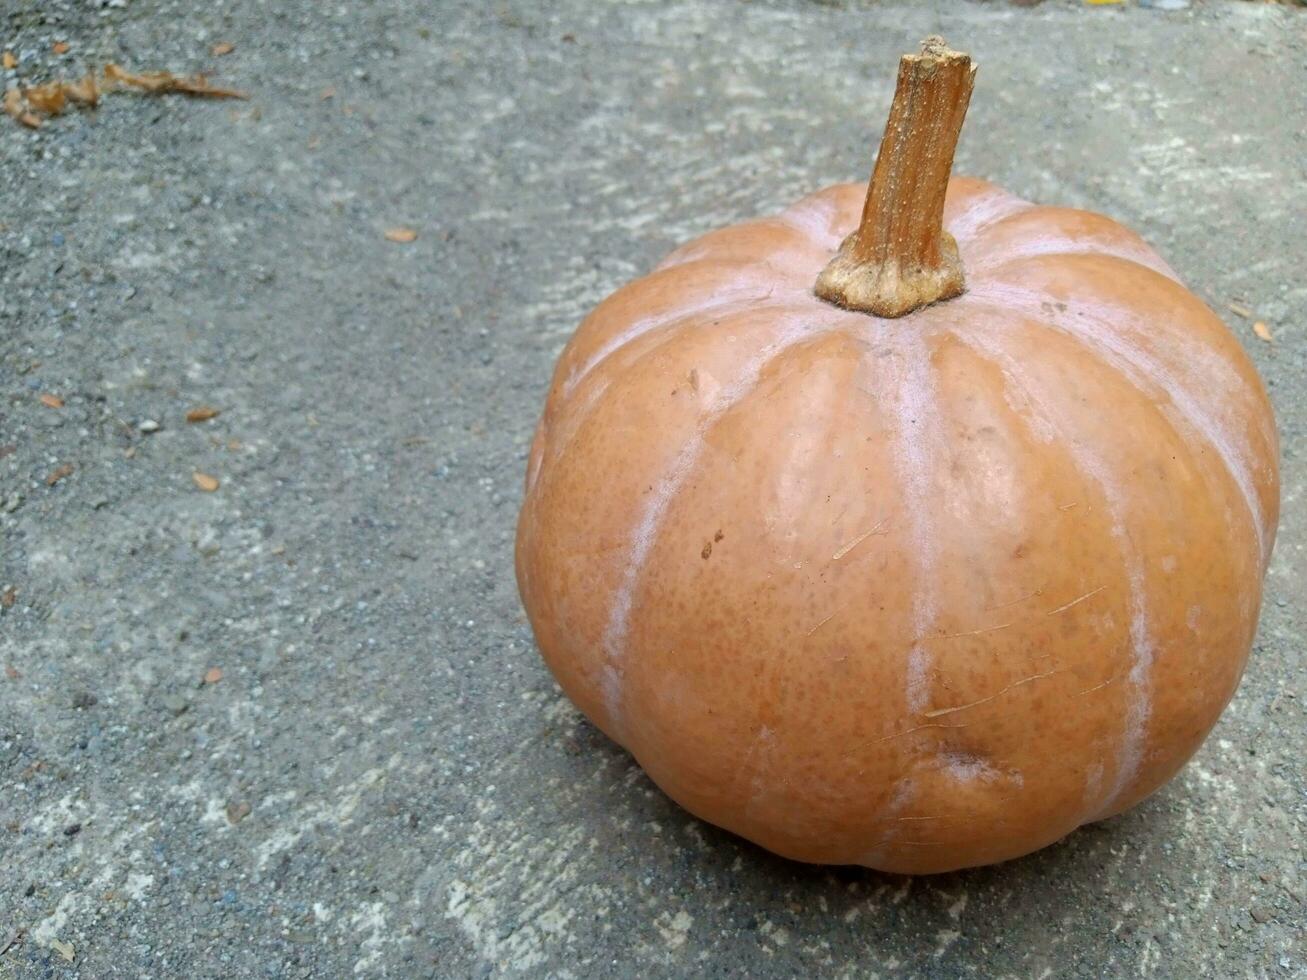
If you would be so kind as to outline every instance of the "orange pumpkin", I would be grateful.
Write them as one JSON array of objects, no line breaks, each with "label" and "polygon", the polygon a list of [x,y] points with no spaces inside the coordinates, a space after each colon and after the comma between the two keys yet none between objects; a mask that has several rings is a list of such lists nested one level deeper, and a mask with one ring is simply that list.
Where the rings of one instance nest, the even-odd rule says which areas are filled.
[{"label": "orange pumpkin", "polygon": [[719,230],[690,243],[595,308],[562,353],[532,450],[517,540],[518,584],[542,653],[565,692],[596,725],[631,752],[659,786],[693,813],[793,859],[932,873],[1020,856],[1134,804],[1171,778],[1203,741],[1236,688],[1253,638],[1278,512],[1277,436],[1265,391],[1239,344],[1139,236],[1101,215],[1034,205],[983,181],[948,176],[971,85],[971,61],[934,40],[905,61],[872,184],[828,187],[773,217]]}]

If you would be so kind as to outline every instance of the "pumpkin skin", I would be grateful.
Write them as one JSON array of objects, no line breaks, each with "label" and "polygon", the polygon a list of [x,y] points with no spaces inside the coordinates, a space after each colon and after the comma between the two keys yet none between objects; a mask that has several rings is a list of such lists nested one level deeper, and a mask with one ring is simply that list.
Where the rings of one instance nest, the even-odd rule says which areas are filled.
[{"label": "pumpkin skin", "polygon": [[715,231],[674,251],[651,274],[620,289],[589,314],[561,355],[531,452],[515,553],[519,588],[543,657],[568,697],[691,813],[793,859],[910,873],[938,872],[1015,858],[1133,805],[1168,781],[1197,749],[1236,689],[1253,639],[1278,517],[1278,443],[1269,402],[1252,364],[1221,322],[1134,233],[1098,214],[1033,205],[983,181],[953,177],[947,191],[944,226],[956,238],[968,281],[964,295],[891,320],[838,308],[813,296],[813,281],[860,218],[866,184],[835,185],[800,201],[779,215]]}]

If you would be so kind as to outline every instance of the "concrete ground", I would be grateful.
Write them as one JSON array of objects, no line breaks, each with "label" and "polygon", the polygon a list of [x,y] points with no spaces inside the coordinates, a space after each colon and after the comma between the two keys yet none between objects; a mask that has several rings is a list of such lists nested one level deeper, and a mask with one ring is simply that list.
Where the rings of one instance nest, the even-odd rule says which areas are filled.
[{"label": "concrete ground", "polygon": [[[36,977],[893,976],[1304,976],[1306,808],[1302,755],[1307,574],[1307,288],[1304,284],[1307,16],[1289,6],[1197,1],[1182,10],[1080,4],[762,2],[496,3],[0,0],[0,47],[20,56],[7,85],[117,61],[131,68],[208,69],[254,96],[245,104],[121,96],[32,132],[0,120],[0,979]],[[1143,232],[1234,329],[1267,379],[1283,435],[1284,516],[1258,639],[1243,686],[1209,742],[1175,782],[1134,811],[1007,866],[917,880],[787,863],[686,816],[566,703],[539,660],[517,599],[510,550],[528,443],[555,355],[587,308],[683,239],[868,172],[899,54],[938,30],[982,65],[957,167],[1036,199],[1104,210]],[[398,225],[418,231],[409,245],[383,237]],[[188,424],[185,413],[205,404],[221,414]]]}]

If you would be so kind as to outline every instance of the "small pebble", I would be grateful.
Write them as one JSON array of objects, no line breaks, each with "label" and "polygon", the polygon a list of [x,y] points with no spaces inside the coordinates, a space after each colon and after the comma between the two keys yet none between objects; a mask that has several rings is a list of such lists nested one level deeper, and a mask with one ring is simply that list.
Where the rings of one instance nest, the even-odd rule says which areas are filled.
[{"label": "small pebble", "polygon": [[144,433],[153,433],[159,431],[161,426],[158,421],[151,419],[146,419],[138,424],[139,430]]}]

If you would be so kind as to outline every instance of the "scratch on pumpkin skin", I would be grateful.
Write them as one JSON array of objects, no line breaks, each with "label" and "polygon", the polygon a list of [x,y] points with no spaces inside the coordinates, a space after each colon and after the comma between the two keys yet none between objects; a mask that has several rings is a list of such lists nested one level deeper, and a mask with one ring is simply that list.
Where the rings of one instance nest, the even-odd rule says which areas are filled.
[{"label": "scratch on pumpkin skin", "polygon": [[1119,680],[1119,675],[1112,677],[1101,683],[1092,687],[1081,691],[1073,696],[1078,697],[1083,696],[1103,688]]},{"label": "scratch on pumpkin skin", "polygon": [[931,723],[916,726],[916,727],[877,738],[863,745],[876,744],[912,734],[922,730],[937,728],[949,729],[964,728],[969,724],[954,725]]},{"label": "scratch on pumpkin skin", "polygon": [[1013,624],[1009,622],[1002,624],[970,631],[956,633],[940,634],[940,638],[957,638],[978,635],[1008,628]]},{"label": "scratch on pumpkin skin", "polygon": [[871,528],[844,545],[832,555],[832,561],[839,561],[870,536],[878,534],[888,534],[886,527],[889,520],[888,516]]},{"label": "scratch on pumpkin skin", "polygon": [[831,620],[841,611],[843,607],[837,609],[831,613],[807,631],[806,635],[810,636]]},{"label": "scratch on pumpkin skin", "polygon": [[988,608],[984,611],[995,611],[1013,606],[1027,601],[1030,599],[1043,595],[1043,589],[1039,588],[1028,594],[1002,604]]},{"label": "scratch on pumpkin skin", "polygon": [[1063,612],[1104,591],[1108,587],[1104,585],[1088,592],[1071,601],[1048,612],[1046,615],[1051,616]]},{"label": "scratch on pumpkin skin", "polygon": [[1016,688],[1040,679],[1059,673],[1065,672],[1065,668],[1059,668],[1044,673],[1036,674],[1013,683],[1009,685],[992,695],[966,704],[957,706],[930,710],[922,713],[923,717],[931,718],[943,716],[974,707],[991,701]]}]

